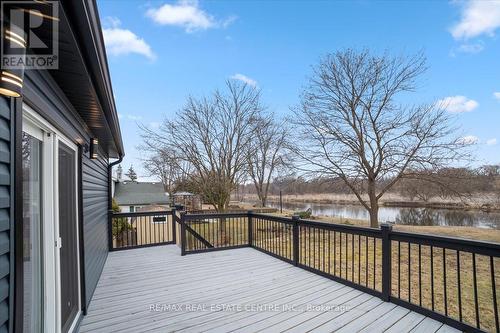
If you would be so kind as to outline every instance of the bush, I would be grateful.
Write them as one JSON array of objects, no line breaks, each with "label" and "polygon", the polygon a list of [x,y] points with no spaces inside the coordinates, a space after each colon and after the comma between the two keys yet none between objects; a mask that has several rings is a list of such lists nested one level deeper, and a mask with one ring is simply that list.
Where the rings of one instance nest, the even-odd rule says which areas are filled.
[{"label": "bush", "polygon": [[[115,218],[113,219],[112,228],[112,234],[114,239],[118,239],[122,238],[123,234],[124,233],[132,229],[132,226],[128,223],[127,218]],[[114,199],[112,201],[112,207],[113,213],[119,213],[120,209],[118,205]]]},{"label": "bush", "polygon": [[313,209],[309,208],[305,211],[300,211],[296,213],[301,219],[306,219],[311,218],[312,210]]}]

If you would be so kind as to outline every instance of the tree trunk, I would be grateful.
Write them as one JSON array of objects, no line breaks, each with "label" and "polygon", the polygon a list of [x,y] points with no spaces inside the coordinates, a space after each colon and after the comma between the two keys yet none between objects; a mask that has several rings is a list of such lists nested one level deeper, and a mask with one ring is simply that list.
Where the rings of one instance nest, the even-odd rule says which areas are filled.
[{"label": "tree trunk", "polygon": [[[227,244],[230,242],[230,238],[228,234],[226,232],[226,218],[222,217],[219,220],[219,225],[220,239],[222,244]],[[230,200],[229,196],[228,196],[224,198],[223,197],[221,202],[219,205],[218,213],[222,213],[226,212],[229,206],[229,202]]]},{"label": "tree trunk", "polygon": [[370,226],[373,228],[378,228],[379,226],[378,219],[378,215],[379,207],[378,200],[376,194],[375,182],[369,179],[368,184],[368,194],[370,202],[370,207],[369,211],[370,217]]},{"label": "tree trunk", "polygon": [[373,204],[369,212],[370,214],[370,226],[373,228],[377,228],[379,227],[378,218],[378,211],[379,209],[378,204],[377,202],[374,206]]},{"label": "tree trunk", "polygon": [[264,197],[261,189],[258,189],[257,191],[259,202],[260,200],[260,204],[263,208],[265,205],[265,199]]}]

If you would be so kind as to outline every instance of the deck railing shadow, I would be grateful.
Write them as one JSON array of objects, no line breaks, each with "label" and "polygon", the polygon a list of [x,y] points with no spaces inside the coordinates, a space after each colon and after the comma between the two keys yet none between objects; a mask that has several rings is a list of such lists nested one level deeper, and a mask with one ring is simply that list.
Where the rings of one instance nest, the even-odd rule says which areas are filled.
[{"label": "deck railing shadow", "polygon": [[500,296],[497,291],[500,281],[500,244],[437,236],[394,231],[390,225],[382,225],[380,229],[334,224],[301,219],[296,216],[288,218],[252,212],[240,213],[209,214],[201,213],[191,214],[181,213],[177,220],[180,234],[181,255],[246,247],[250,247],[299,267],[350,286],[440,321],[463,331],[476,332],[500,332],[498,303]]}]

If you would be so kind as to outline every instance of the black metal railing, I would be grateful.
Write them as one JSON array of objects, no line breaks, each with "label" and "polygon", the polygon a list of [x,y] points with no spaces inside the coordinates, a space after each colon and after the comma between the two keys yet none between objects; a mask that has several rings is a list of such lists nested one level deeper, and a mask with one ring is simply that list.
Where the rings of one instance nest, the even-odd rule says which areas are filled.
[{"label": "black metal railing", "polygon": [[497,290],[500,284],[500,244],[393,231],[391,225],[382,225],[380,229],[333,224],[296,218],[289,218],[246,212],[248,213],[212,214],[181,214],[181,255],[249,246],[302,268],[348,285],[423,314],[464,331],[479,332],[496,332],[500,330],[498,305],[500,301]]},{"label": "black metal railing", "polygon": [[294,264],[294,252],[296,248],[294,240],[294,234],[293,230],[294,226],[294,222],[290,219],[276,216],[272,216],[260,214],[253,214],[249,213],[249,220],[251,227],[251,231],[252,246],[261,251]]},{"label": "black metal railing", "polygon": [[181,234],[182,236],[181,248],[182,254],[190,253],[203,252],[212,250],[245,247],[249,245],[248,230],[248,217],[247,213],[228,213],[224,214],[182,214]]},{"label": "black metal railing", "polygon": [[434,318],[451,325],[458,322],[462,324],[454,327],[468,331],[471,327],[478,331],[500,332],[498,304],[500,300],[497,289],[500,284],[500,248],[499,244],[466,240],[454,238],[400,232],[392,231],[390,235],[392,255],[391,301],[411,309],[426,309],[422,313],[427,315],[435,313]]},{"label": "black metal railing", "polygon": [[114,213],[109,215],[109,230],[111,230],[110,245],[110,251],[160,245],[172,244],[176,242],[175,221],[175,210],[170,211],[156,211],[146,212],[124,213]]},{"label": "black metal railing", "polygon": [[388,296],[383,293],[383,278],[382,242],[383,232],[387,232],[386,226],[383,230],[376,229],[324,223],[312,221],[297,220],[299,236],[298,246],[299,250],[298,266],[320,274],[388,300]]}]

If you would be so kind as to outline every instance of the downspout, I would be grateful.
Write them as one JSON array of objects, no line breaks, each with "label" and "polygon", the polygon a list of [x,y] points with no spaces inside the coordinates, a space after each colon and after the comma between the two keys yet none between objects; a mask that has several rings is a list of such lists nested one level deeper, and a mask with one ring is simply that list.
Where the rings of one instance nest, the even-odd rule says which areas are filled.
[{"label": "downspout", "polygon": [[121,154],[118,160],[117,160],[113,162],[108,165],[108,180],[109,178],[108,185],[108,248],[110,252],[113,248],[112,223],[112,216],[113,212],[112,207],[112,173],[112,167],[122,162],[124,155],[125,154]]}]

